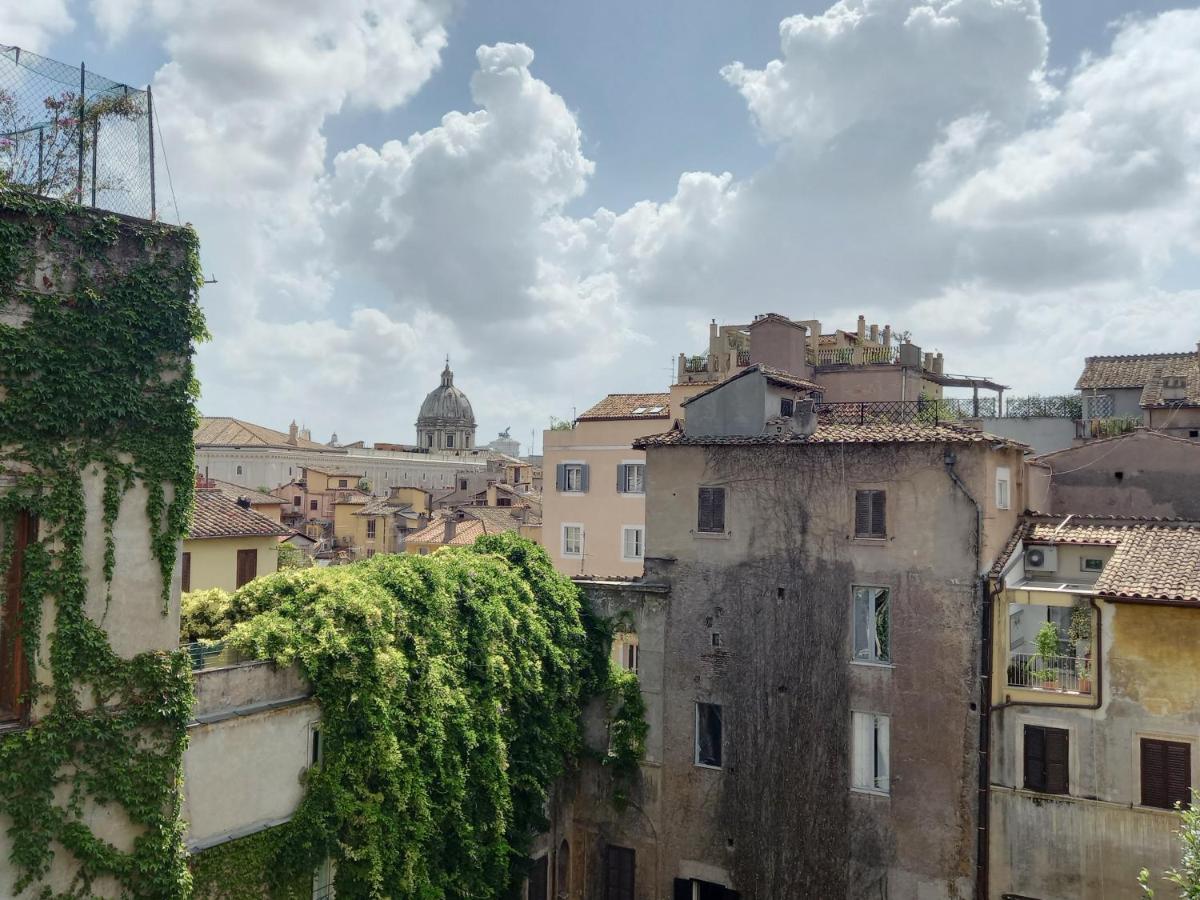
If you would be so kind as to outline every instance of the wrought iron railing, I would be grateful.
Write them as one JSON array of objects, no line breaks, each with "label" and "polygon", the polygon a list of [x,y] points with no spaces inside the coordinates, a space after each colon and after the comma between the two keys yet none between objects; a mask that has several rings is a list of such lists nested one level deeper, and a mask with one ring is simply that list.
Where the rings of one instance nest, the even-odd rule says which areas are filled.
[{"label": "wrought iron railing", "polygon": [[1010,654],[1007,675],[1008,687],[1064,693],[1090,694],[1092,690],[1090,660],[1084,657],[1064,656],[1043,657],[1039,654],[1018,654]]},{"label": "wrought iron railing", "polygon": [[684,371],[688,373],[699,373],[708,371],[708,361],[707,357],[695,356],[685,359]]},{"label": "wrought iron railing", "polygon": [[959,420],[963,417],[956,411],[954,403],[944,400],[923,399],[912,401],[884,401],[823,403],[816,406],[818,421],[828,424],[851,425],[905,424],[934,424]]},{"label": "wrought iron railing", "polygon": [[736,357],[736,364],[740,367],[745,367],[750,365],[750,350],[738,350]]},{"label": "wrought iron railing", "polygon": [[227,645],[222,641],[199,641],[182,644],[181,648],[190,656],[193,671],[237,665],[241,663],[253,661],[254,657],[242,653]]},{"label": "wrought iron railing", "polygon": [[1012,418],[1033,417],[1043,417],[1066,418],[1077,420],[1083,417],[1083,401],[1079,395],[1065,395],[1047,396],[1033,395],[1026,397],[1014,397],[1007,400],[1004,406],[1003,416]]}]

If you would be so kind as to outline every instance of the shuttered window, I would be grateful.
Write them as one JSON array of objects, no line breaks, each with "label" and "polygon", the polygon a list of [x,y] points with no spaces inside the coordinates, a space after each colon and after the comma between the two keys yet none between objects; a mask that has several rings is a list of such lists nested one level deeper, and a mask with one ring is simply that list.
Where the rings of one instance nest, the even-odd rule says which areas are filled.
[{"label": "shuttered window", "polygon": [[622,493],[641,494],[645,493],[645,481],[644,477],[645,465],[638,463],[627,463],[617,465],[617,492]]},{"label": "shuttered window", "polygon": [[[22,622],[22,596],[26,549],[36,538],[36,519],[28,513],[19,513],[13,522],[14,533],[4,586],[4,603],[0,611],[0,725],[15,725],[23,720],[28,707],[25,696],[28,685],[28,671],[21,632]],[[0,527],[0,547],[5,543],[4,530]]]},{"label": "shuttered window", "polygon": [[610,845],[606,848],[605,857],[604,900],[634,900],[636,857],[634,849]]},{"label": "shuttered window", "polygon": [[589,485],[589,468],[587,464],[581,463],[564,463],[556,465],[556,488],[559,492],[578,493],[587,493]]},{"label": "shuttered window", "polygon": [[1141,750],[1141,781],[1142,805],[1170,809],[1174,808],[1177,802],[1185,806],[1189,805],[1191,782],[1191,745],[1187,743],[1143,738],[1140,742]]},{"label": "shuttered window", "polygon": [[188,593],[191,589],[191,552],[183,552],[181,560],[181,590]]},{"label": "shuttered window", "polygon": [[544,855],[534,861],[529,880],[528,900],[549,900],[549,880],[548,857]]},{"label": "shuttered window", "polygon": [[236,585],[239,588],[255,578],[257,574],[257,549],[252,549],[237,550]]},{"label": "shuttered window", "polygon": [[372,540],[376,538],[376,520],[373,518],[367,520],[366,535],[367,539]]},{"label": "shuttered window", "polygon": [[700,487],[698,494],[698,510],[697,531],[705,533],[723,533],[725,529],[725,489],[720,487]]},{"label": "shuttered window", "polygon": [[886,492],[882,490],[858,490],[855,494],[855,536],[862,538],[886,538]]},{"label": "shuttered window", "polygon": [[1027,725],[1024,729],[1024,785],[1026,789],[1045,793],[1064,794],[1069,793],[1069,731],[1062,729]]},{"label": "shuttered window", "polygon": [[723,737],[722,707],[717,704],[697,702],[696,708],[695,764],[719,769],[722,765]]}]

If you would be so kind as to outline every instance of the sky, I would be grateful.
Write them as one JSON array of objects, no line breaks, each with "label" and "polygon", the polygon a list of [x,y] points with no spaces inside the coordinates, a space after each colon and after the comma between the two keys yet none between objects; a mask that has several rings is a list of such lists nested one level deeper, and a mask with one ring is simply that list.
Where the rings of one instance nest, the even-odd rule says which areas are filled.
[{"label": "sky", "polygon": [[604,3],[473,0],[43,0],[0,4],[0,39],[136,85],[152,83],[179,216],[199,230],[204,269],[218,280],[200,294],[213,338],[196,353],[203,414],[235,416],[282,430],[294,418],[321,440],[414,441],[416,412],[447,357],[475,409],[481,444],[509,426],[528,452],[530,435],[593,404],[609,392],[666,391],[678,353],[704,350],[708,321],[743,322],[772,311],[852,330],[858,314],[909,333],[921,348],[945,353],[947,372],[992,376],[1019,394],[1070,392],[1086,355],[1188,350],[1200,340],[1200,12],[1195,4],[1104,0],[608,0]]}]

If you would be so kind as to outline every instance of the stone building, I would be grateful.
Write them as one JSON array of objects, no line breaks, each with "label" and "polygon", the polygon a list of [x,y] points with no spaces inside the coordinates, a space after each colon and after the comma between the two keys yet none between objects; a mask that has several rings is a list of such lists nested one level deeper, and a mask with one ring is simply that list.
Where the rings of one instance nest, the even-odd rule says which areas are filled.
[{"label": "stone building", "polygon": [[582,582],[602,612],[624,623],[619,658],[640,674],[650,730],[641,779],[623,812],[614,809],[602,770],[587,768],[552,808],[552,827],[539,846],[548,873],[568,872],[556,896],[662,898],[886,897],[907,899],[972,897],[980,880],[978,838],[983,575],[1005,547],[1026,499],[1022,446],[963,426],[924,423],[914,402],[907,421],[866,422],[828,406],[818,422],[802,389],[758,380],[757,403],[726,401],[756,380],[743,378],[691,399],[683,426],[634,443],[646,453],[646,575],[637,581],[591,580]]},{"label": "stone building", "polygon": [[476,422],[470,402],[464,393],[454,385],[452,372],[447,358],[440,385],[428,394],[422,404],[416,425],[418,446],[424,449],[452,451],[470,450],[475,447]]}]

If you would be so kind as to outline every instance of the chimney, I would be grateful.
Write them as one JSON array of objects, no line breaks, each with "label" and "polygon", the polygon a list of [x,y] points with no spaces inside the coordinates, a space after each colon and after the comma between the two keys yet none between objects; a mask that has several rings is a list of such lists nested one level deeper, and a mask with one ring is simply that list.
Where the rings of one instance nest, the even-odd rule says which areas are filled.
[{"label": "chimney", "polygon": [[878,343],[879,337],[879,328],[878,324],[871,324],[869,328],[869,335],[871,343]]},{"label": "chimney", "polygon": [[891,347],[892,329],[890,324],[884,325],[883,334],[883,345]]},{"label": "chimney", "polygon": [[922,366],[925,371],[932,371],[934,354],[931,352],[925,352],[923,355],[923,361]]},{"label": "chimney", "polygon": [[299,438],[306,441],[311,441],[311,431],[307,427],[299,430]]},{"label": "chimney", "polygon": [[944,355],[939,351],[935,356],[934,361],[934,372],[937,374],[944,374]]},{"label": "chimney", "polygon": [[861,342],[866,336],[866,321],[865,316],[860,314],[857,321],[857,335],[860,341]]},{"label": "chimney", "polygon": [[289,431],[288,444],[294,446],[298,445],[298,426],[294,419],[289,426]]},{"label": "chimney", "polygon": [[249,498],[245,496],[239,496],[236,501],[238,506],[244,509],[251,509],[252,504]]},{"label": "chimney", "polygon": [[793,413],[793,428],[797,434],[808,437],[815,433],[817,425],[817,418],[815,410],[815,400],[807,398],[796,402]]}]

